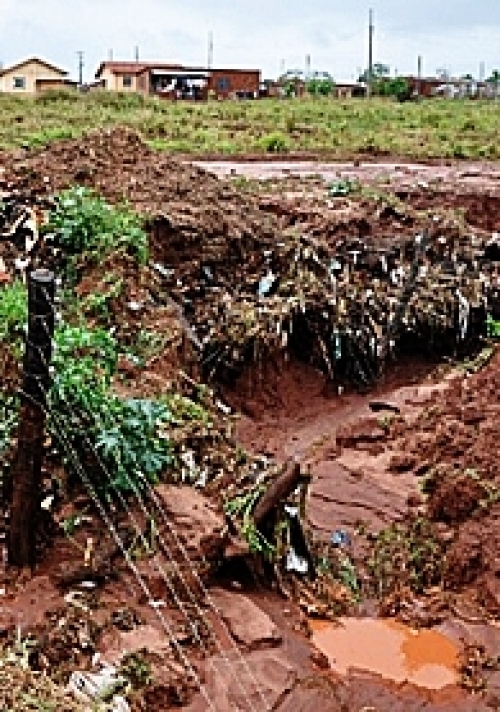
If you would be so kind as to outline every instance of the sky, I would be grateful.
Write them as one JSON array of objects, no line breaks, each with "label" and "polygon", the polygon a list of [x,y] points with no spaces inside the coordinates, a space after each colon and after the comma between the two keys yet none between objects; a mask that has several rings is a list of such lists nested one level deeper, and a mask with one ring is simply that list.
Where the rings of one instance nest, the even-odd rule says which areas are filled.
[{"label": "sky", "polygon": [[209,32],[213,32],[214,66],[261,68],[264,78],[275,78],[283,69],[304,69],[309,54],[312,71],[329,71],[337,81],[353,80],[368,63],[368,9],[372,6],[374,15],[374,60],[389,65],[395,74],[416,73],[418,55],[422,56],[424,74],[432,76],[441,68],[456,76],[468,73],[478,76],[483,61],[487,77],[495,67],[500,69],[500,0],[365,0],[206,0],[25,0],[0,0],[0,61],[5,67],[29,56],[39,56],[66,69],[76,79],[78,63],[77,51],[83,51],[85,57],[84,80],[92,80],[100,62],[109,58],[111,49],[115,60],[133,60],[137,45],[140,58],[198,66],[207,64]]}]

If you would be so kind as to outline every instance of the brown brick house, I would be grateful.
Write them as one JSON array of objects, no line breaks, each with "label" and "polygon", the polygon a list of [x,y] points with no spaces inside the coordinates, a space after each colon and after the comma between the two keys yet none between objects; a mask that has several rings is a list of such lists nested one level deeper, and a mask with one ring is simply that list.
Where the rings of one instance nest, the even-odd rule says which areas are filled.
[{"label": "brown brick house", "polygon": [[205,99],[210,95],[220,98],[257,98],[259,94],[261,75],[259,70],[232,69],[209,69],[157,62],[120,62],[108,61],[101,64],[95,76],[103,88],[112,91],[134,92],[174,99]]}]

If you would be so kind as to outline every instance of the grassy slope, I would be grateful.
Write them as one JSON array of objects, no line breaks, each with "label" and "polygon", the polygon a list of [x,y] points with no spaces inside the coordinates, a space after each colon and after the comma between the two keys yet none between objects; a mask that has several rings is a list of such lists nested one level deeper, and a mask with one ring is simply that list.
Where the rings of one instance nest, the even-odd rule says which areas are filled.
[{"label": "grassy slope", "polygon": [[362,100],[307,99],[242,102],[177,103],[104,93],[83,96],[56,94],[32,99],[0,95],[0,148],[28,145],[44,145],[50,141],[79,135],[90,128],[126,125],[137,129],[157,147],[179,152],[198,154],[218,153],[230,155],[253,152],[300,151],[324,153],[333,158],[348,157],[358,153],[384,152],[411,157],[500,158],[500,147],[497,143],[500,127],[500,114],[497,102],[432,100],[405,104],[379,99],[369,102]]}]

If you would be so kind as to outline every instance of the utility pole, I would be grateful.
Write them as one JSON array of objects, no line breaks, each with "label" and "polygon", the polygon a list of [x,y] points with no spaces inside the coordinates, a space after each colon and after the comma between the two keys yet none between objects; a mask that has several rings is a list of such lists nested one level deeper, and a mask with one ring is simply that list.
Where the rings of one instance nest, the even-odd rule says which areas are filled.
[{"label": "utility pole", "polygon": [[372,95],[373,65],[373,37],[374,33],[373,16],[373,11],[371,8],[369,11],[369,35],[368,58],[368,70],[367,95],[369,99]]},{"label": "utility pole", "polygon": [[77,52],[78,60],[79,82],[79,83],[80,88],[83,84],[83,77],[84,57],[84,53],[83,51],[79,51]]},{"label": "utility pole", "polygon": [[208,58],[207,65],[208,69],[212,69],[213,65],[214,44],[213,43],[213,32],[211,31],[209,32],[208,45]]},{"label": "utility pole", "polygon": [[310,79],[311,77],[311,58],[310,54],[307,54],[305,60],[305,70],[306,80]]},{"label": "utility pole", "polygon": [[11,501],[8,540],[8,564],[21,567],[34,566],[36,562],[36,544],[41,508],[41,472],[44,442],[46,394],[50,384],[49,364],[51,359],[54,328],[54,297],[55,283],[54,274],[47,270],[37,270],[29,274],[28,291],[28,336],[25,348],[17,449],[11,468]]},{"label": "utility pole", "polygon": [[108,58],[110,62],[113,61],[113,49],[109,49],[108,56]]},{"label": "utility pole", "polygon": [[484,82],[485,76],[485,62],[483,61],[480,62],[479,71],[479,80],[481,83]]},{"label": "utility pole", "polygon": [[423,65],[422,56],[418,54],[417,67],[417,93],[419,97],[421,95],[422,79],[422,71]]},{"label": "utility pole", "polygon": [[139,61],[139,48],[137,45],[135,48],[135,62],[138,63]]}]

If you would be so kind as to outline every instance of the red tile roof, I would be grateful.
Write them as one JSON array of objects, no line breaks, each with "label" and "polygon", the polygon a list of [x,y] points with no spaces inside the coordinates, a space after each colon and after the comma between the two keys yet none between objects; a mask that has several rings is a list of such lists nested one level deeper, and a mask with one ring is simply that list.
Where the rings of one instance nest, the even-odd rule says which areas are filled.
[{"label": "red tile roof", "polygon": [[98,79],[105,69],[109,69],[115,74],[126,74],[137,75],[147,70],[154,69],[179,70],[185,69],[182,65],[176,64],[171,64],[159,62],[131,62],[107,61],[101,63],[95,75]]}]

